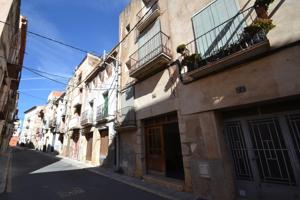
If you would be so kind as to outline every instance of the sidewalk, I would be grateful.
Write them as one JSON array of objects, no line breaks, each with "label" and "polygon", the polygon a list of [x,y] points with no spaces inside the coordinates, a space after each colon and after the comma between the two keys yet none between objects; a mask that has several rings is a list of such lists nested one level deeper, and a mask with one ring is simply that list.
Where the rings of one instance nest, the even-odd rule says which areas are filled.
[{"label": "sidewalk", "polygon": [[1,152],[0,155],[0,194],[4,192],[6,188],[7,177],[10,163],[11,157],[11,149],[9,149],[5,152]]}]

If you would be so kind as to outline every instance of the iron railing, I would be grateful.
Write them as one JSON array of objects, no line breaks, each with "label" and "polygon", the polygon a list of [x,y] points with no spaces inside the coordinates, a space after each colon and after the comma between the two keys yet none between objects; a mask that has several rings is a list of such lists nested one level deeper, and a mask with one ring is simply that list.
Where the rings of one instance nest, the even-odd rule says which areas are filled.
[{"label": "iron railing", "polygon": [[93,114],[92,110],[88,110],[84,111],[81,115],[81,125],[84,125],[93,123]]},{"label": "iron railing", "polygon": [[155,11],[160,9],[157,2],[153,1],[155,2],[152,2],[148,5],[144,6],[137,14],[136,17],[137,15],[137,19],[139,22],[142,18],[143,20],[141,22],[143,21],[153,14]]},{"label": "iron railing", "polygon": [[97,121],[101,121],[107,118],[108,116],[108,107],[103,105],[101,105],[97,107],[97,111],[96,118]]},{"label": "iron railing", "polygon": [[254,22],[257,17],[256,13],[253,7],[250,7],[242,12],[238,12],[235,16],[222,23],[205,33],[199,36],[192,41],[186,44],[187,52],[190,55],[197,55],[199,62],[192,67],[192,69],[187,69],[190,71],[195,69],[217,61],[222,59],[237,52],[242,51],[256,44],[267,41],[266,32],[263,30],[253,35],[251,35],[244,30],[244,28],[250,25]]},{"label": "iron railing", "polygon": [[126,107],[122,108],[116,112],[116,126],[122,127],[135,126],[136,126],[136,115],[135,108],[131,106]]},{"label": "iron railing", "polygon": [[151,38],[130,56],[131,64],[131,71],[137,69],[146,65],[153,60],[163,53],[171,57],[170,45],[169,40],[169,36],[168,36],[164,33],[160,31]]},{"label": "iron railing", "polygon": [[82,94],[79,94],[75,96],[72,102],[73,104],[73,106],[81,105],[82,103]]},{"label": "iron railing", "polygon": [[80,117],[78,116],[74,116],[74,118],[73,116],[69,122],[69,128],[72,129],[76,129],[80,128]]}]

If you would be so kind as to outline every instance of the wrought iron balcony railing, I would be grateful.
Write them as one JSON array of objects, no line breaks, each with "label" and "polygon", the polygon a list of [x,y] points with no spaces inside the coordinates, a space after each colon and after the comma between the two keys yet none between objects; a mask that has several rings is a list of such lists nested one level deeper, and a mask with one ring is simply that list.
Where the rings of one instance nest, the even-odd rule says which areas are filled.
[{"label": "wrought iron balcony railing", "polygon": [[171,55],[169,37],[164,33],[160,31],[151,38],[145,43],[136,51],[130,56],[130,61],[131,67],[129,73],[130,76],[134,78],[141,78],[150,75],[155,72],[161,70],[171,59]]},{"label": "wrought iron balcony railing", "polygon": [[131,106],[127,106],[129,107],[125,107],[117,111],[116,114],[115,128],[118,129],[125,129],[136,128],[136,115],[135,108]]},{"label": "wrought iron balcony railing", "polygon": [[87,125],[89,125],[93,123],[93,111],[91,110],[88,110],[84,111],[81,115],[81,124],[82,126]]},{"label": "wrought iron balcony railing", "polygon": [[75,96],[72,102],[73,104],[73,106],[77,106],[82,104],[82,94],[77,94],[79,95]]},{"label": "wrought iron balcony railing", "polygon": [[96,121],[98,122],[105,121],[108,116],[108,107],[103,105],[101,105],[97,107]]},{"label": "wrought iron balcony railing", "polygon": [[78,116],[74,116],[69,122],[69,129],[80,129],[81,128],[80,123],[80,117]]},{"label": "wrought iron balcony railing", "polygon": [[154,2],[152,2],[145,6],[138,12],[136,16],[137,16],[137,20],[139,23],[137,24],[137,28],[140,32],[141,31],[144,29],[160,15],[160,9],[158,5],[158,3],[153,1]]},{"label": "wrought iron balcony railing", "polygon": [[231,65],[235,64],[254,56],[262,53],[268,50],[270,46],[269,42],[266,36],[266,31],[262,29],[256,32],[250,26],[256,22],[257,18],[256,11],[252,7],[239,13],[233,17],[196,38],[196,39],[186,44],[186,52],[188,59],[183,61],[181,67],[181,77],[185,80],[189,80],[203,76],[220,70]]}]

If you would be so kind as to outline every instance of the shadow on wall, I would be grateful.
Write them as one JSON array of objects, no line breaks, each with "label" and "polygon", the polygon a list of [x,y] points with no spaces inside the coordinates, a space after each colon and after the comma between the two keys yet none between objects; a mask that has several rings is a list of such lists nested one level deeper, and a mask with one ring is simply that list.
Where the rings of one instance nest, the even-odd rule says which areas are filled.
[{"label": "shadow on wall", "polygon": [[[108,169],[113,169],[118,171],[122,171],[121,169],[117,169],[117,158],[116,153],[117,155],[116,141],[116,137],[114,137],[110,145],[108,145],[107,150],[107,154],[105,158],[105,155],[101,155],[101,150],[100,151],[100,167],[102,167]],[[101,147],[99,148],[101,149]]]}]

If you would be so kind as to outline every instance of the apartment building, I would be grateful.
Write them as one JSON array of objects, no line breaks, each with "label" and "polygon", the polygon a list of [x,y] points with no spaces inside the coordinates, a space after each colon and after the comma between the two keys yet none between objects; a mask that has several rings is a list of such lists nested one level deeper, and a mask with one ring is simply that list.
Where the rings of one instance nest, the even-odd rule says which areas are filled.
[{"label": "apartment building", "polygon": [[179,190],[189,191],[208,199],[291,199],[299,197],[300,166],[299,135],[299,95],[300,90],[299,45],[300,27],[298,18],[300,5],[296,0],[284,1],[235,0],[171,1],[132,0],[120,15],[120,41],[131,32],[121,45],[118,55],[121,65],[119,113],[116,123],[119,137],[120,151],[119,161],[121,169],[128,175],[140,177],[148,181]]},{"label": "apartment building", "polygon": [[84,150],[81,151],[81,146],[85,146],[82,144],[84,141],[83,136],[81,133],[81,128],[80,120],[82,112],[82,104],[85,100],[86,96],[84,95],[85,91],[85,84],[84,82],[89,74],[96,68],[100,62],[100,58],[91,54],[87,54],[86,56],[78,66],[75,71],[73,77],[69,81],[66,91],[65,98],[66,105],[65,128],[65,133],[63,141],[63,155],[64,155],[76,160],[85,161],[86,156]]},{"label": "apartment building", "polygon": [[65,125],[66,107],[65,96],[65,92],[63,92],[54,102],[55,107],[56,105],[55,119],[54,117],[55,122],[54,131],[55,129],[56,137],[54,143],[54,151],[59,154],[62,154],[63,152],[63,142],[65,130]]},{"label": "apartment building", "polygon": [[113,168],[117,165],[116,161],[117,153],[117,143],[116,132],[114,128],[115,116],[117,106],[116,102],[117,102],[118,71],[117,51],[113,51],[107,55],[105,55],[95,70],[90,73],[87,77],[85,84],[84,94],[85,98],[83,103],[81,119],[82,133],[85,137],[83,144],[81,147],[86,157],[85,158],[86,162],[96,165]]},{"label": "apartment building", "polygon": [[44,136],[43,132],[44,120],[45,107],[46,106],[43,105],[39,106],[34,106],[24,112],[24,119],[22,124],[23,124],[20,136],[19,144],[23,144],[29,147],[36,149],[43,150],[43,146],[44,142],[43,140]]},{"label": "apartment building", "polygon": [[45,150],[49,152],[59,152],[61,147],[61,145],[59,139],[60,135],[57,129],[57,118],[58,106],[57,101],[63,93],[64,92],[56,91],[52,91],[48,96],[47,105],[46,103],[45,110],[45,117],[43,129],[44,144],[46,148]]},{"label": "apartment building", "polygon": [[0,20],[6,23],[0,23],[0,150],[5,150],[7,147],[11,136],[12,136],[14,128],[14,120],[17,114],[17,110],[16,108],[18,97],[18,92],[17,92],[19,84],[24,56],[26,41],[27,18],[20,16],[20,0],[1,0],[0,5],[1,9]]}]

